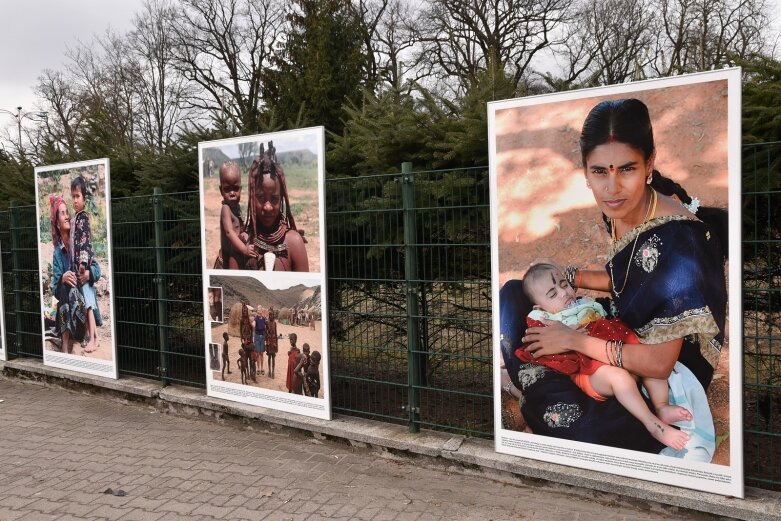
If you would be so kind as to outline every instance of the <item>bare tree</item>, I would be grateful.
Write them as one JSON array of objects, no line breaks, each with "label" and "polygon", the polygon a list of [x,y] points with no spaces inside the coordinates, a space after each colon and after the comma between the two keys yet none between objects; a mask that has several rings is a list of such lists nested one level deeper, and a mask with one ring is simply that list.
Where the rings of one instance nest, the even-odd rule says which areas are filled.
[{"label": "bare tree", "polygon": [[566,49],[567,67],[562,83],[569,86],[577,85],[590,86],[622,83],[631,79],[642,79],[651,54],[653,17],[641,0],[587,0],[579,6],[576,14],[570,23],[562,47]]},{"label": "bare tree", "polygon": [[136,122],[141,142],[161,152],[166,150],[187,118],[187,113],[183,106],[186,98],[193,94],[185,79],[174,67],[173,25],[176,19],[176,10],[169,0],[147,0],[134,19],[134,28],[128,35],[129,44],[138,64],[141,81],[136,86],[140,108]]},{"label": "bare tree", "polygon": [[62,152],[69,157],[75,158],[77,154],[77,137],[85,116],[85,110],[83,97],[74,81],[66,77],[63,72],[47,69],[39,76],[35,92],[39,99],[39,107],[48,114],[45,123],[46,133],[52,142],[61,148]]},{"label": "bare tree", "polygon": [[190,106],[222,116],[236,128],[242,130],[257,130],[261,99],[261,90],[265,67],[269,66],[274,46],[283,27],[284,11],[282,4],[274,0],[183,0],[176,22],[173,26],[176,52],[175,67],[185,78],[200,87],[199,95],[189,98]]},{"label": "bare tree", "polygon": [[112,141],[111,145],[123,148],[131,153],[137,143],[135,122],[140,112],[137,89],[142,77],[139,66],[125,36],[108,29],[103,35],[94,37],[90,44],[81,44],[67,51],[68,61],[67,68],[82,95],[87,125],[91,122],[101,127],[92,129]]},{"label": "bare tree", "polygon": [[656,74],[665,75],[717,68],[734,63],[735,58],[746,58],[754,53],[763,51],[768,44],[768,7],[765,0],[654,0],[659,26],[652,68]]},{"label": "bare tree", "polygon": [[377,42],[376,49],[380,58],[382,78],[395,88],[400,88],[405,84],[410,88],[423,78],[431,74],[431,66],[422,53],[416,51],[421,47],[421,43],[418,39],[420,22],[419,23],[420,8],[397,0],[390,4],[379,24],[376,38]]},{"label": "bare tree", "polygon": [[[363,45],[366,55],[366,65],[365,78],[372,83],[376,82],[380,76],[380,48],[382,35],[378,32],[386,11],[389,7],[390,0],[355,0],[349,3],[350,7],[361,22]],[[394,0],[394,4],[399,3]]]},{"label": "bare tree", "polygon": [[419,25],[420,5],[412,6],[407,0],[360,0],[351,2],[351,6],[362,22],[364,43],[368,58],[366,77],[369,82],[380,86],[384,83],[391,88],[400,89],[406,80],[408,88],[418,80],[430,73],[430,67],[422,67],[422,53],[416,51],[419,47]]},{"label": "bare tree", "polygon": [[441,76],[458,77],[462,87],[476,81],[480,73],[493,67],[504,69],[519,86],[528,73],[533,59],[539,52],[551,45],[554,33],[564,21],[572,0],[431,0],[422,17],[420,34],[424,56],[439,68]]}]

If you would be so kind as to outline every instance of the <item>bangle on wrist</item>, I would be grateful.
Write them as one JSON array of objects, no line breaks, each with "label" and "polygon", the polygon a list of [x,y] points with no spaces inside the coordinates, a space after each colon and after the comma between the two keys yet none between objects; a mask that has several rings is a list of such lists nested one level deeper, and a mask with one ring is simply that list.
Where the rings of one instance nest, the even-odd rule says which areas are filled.
[{"label": "bangle on wrist", "polygon": [[512,396],[514,396],[511,390],[513,386],[512,380],[503,387],[503,390]]},{"label": "bangle on wrist", "polygon": [[569,265],[564,268],[564,276],[569,285],[575,289],[579,288],[578,287],[577,282],[579,281],[576,274],[579,270],[573,266]]}]

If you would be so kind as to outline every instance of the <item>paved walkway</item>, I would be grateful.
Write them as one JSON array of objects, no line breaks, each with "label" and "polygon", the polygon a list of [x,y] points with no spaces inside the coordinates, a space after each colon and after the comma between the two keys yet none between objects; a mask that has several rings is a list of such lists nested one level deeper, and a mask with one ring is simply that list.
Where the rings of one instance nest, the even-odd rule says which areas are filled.
[{"label": "paved walkway", "polygon": [[646,503],[634,504],[603,495],[601,502],[589,499],[590,493],[574,494],[571,490],[545,483],[530,488],[457,473],[424,460],[393,459],[362,448],[309,438],[287,430],[252,428],[237,421],[220,422],[165,414],[147,405],[120,402],[106,396],[83,394],[33,383],[0,378],[0,463],[0,521],[23,520],[233,520],[315,520],[319,519],[404,520],[534,520],[577,521],[717,519],[707,515],[648,508]]}]

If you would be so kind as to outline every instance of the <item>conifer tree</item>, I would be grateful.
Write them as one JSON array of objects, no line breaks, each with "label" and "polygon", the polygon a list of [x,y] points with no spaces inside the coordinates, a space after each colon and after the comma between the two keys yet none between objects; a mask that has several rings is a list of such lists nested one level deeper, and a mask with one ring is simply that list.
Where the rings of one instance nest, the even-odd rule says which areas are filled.
[{"label": "conifer tree", "polygon": [[362,89],[367,83],[365,76],[367,58],[362,45],[361,21],[345,0],[294,0],[288,18],[289,28],[285,42],[278,45],[279,49],[272,69],[267,72],[264,88],[266,104],[275,111],[280,122],[293,126],[323,125],[332,132],[341,133],[344,115],[342,107],[345,102],[358,100]]}]

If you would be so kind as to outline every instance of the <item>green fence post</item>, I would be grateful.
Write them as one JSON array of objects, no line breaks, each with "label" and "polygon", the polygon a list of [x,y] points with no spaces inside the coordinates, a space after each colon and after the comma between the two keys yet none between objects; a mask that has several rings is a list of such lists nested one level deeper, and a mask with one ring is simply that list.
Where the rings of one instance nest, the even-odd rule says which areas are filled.
[{"label": "green fence post", "polygon": [[19,258],[19,240],[18,217],[18,208],[15,202],[11,200],[9,213],[10,221],[11,247],[12,257],[12,273],[14,290],[14,311],[16,324],[14,345],[16,350],[13,354],[17,356],[21,350],[21,345],[22,339],[20,333],[22,329],[22,317],[19,311],[21,308],[21,285],[18,271],[21,265],[21,261]]},{"label": "green fence post", "polygon": [[407,335],[408,357],[408,398],[409,432],[419,432],[420,426],[420,373],[419,332],[418,285],[417,238],[416,229],[414,176],[411,162],[403,162],[402,167],[402,190],[404,233],[405,255],[405,273],[407,297]]},{"label": "green fence post", "polygon": [[168,368],[167,350],[168,346],[168,324],[166,279],[165,275],[164,234],[162,199],[162,190],[158,188],[153,188],[153,209],[155,225],[154,231],[155,243],[156,275],[154,280],[156,284],[157,292],[158,327],[158,345],[160,360],[159,374],[164,387],[168,382],[167,376]]}]

